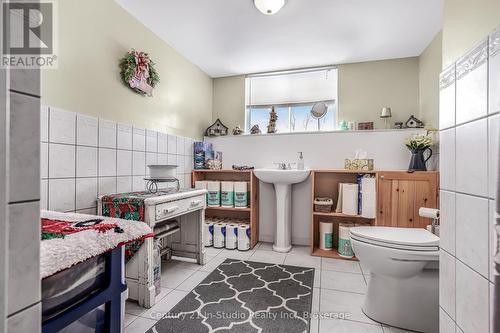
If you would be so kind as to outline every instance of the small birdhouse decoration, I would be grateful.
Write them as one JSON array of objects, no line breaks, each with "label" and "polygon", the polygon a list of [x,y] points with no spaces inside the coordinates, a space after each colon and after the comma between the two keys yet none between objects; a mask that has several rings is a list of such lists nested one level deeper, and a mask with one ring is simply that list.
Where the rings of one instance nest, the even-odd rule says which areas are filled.
[{"label": "small birdhouse decoration", "polygon": [[238,124],[233,130],[233,135],[239,135],[243,134],[244,131],[243,130]]},{"label": "small birdhouse decoration", "polygon": [[256,125],[252,126],[251,130],[251,134],[261,134],[261,131],[258,124],[254,124]]},{"label": "small birdhouse decoration", "polygon": [[408,128],[424,128],[424,124],[423,122],[412,115],[411,115],[409,119],[406,121],[405,126]]},{"label": "small birdhouse decoration", "polygon": [[210,137],[217,136],[226,136],[228,133],[228,127],[225,126],[220,120],[221,119],[217,119],[211,126],[206,129],[205,135]]}]

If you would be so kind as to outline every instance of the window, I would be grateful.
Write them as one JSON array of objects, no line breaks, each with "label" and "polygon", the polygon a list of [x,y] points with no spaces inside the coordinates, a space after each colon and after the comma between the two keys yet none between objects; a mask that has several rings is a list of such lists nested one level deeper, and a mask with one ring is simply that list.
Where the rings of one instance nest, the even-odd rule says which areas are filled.
[{"label": "window", "polygon": [[[246,129],[249,133],[252,126],[259,125],[261,132],[266,133],[270,114],[273,105],[278,116],[276,127],[278,133],[329,131],[337,129],[337,70],[332,67],[328,68],[314,69],[263,74],[248,76],[246,80]],[[323,102],[327,107],[327,113],[320,119],[314,118],[311,114],[311,110],[314,105]]]}]

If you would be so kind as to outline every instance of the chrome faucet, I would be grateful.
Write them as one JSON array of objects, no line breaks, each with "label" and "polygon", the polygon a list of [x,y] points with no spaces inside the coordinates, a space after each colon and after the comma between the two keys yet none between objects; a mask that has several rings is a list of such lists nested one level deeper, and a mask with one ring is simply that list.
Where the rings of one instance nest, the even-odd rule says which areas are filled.
[{"label": "chrome faucet", "polygon": [[276,167],[280,170],[290,170],[292,169],[292,165],[296,164],[294,163],[290,163],[286,164],[288,163],[278,162],[280,163],[276,162],[274,164],[278,166]]},{"label": "chrome faucet", "polygon": [[287,167],[286,163],[273,163],[278,166],[276,167],[280,170],[286,170],[287,168]]}]

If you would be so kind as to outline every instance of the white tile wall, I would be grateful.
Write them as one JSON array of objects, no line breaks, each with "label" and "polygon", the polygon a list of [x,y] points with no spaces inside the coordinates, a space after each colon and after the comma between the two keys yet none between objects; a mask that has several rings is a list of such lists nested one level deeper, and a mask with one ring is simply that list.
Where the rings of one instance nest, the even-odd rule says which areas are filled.
[{"label": "white tile wall", "polygon": [[498,248],[498,243],[496,240],[495,229],[496,217],[497,217],[495,200],[489,200],[489,257],[489,277],[488,277],[490,281],[495,281],[494,278],[495,274],[493,257],[496,252],[497,254]]},{"label": "white tile wall", "polygon": [[151,130],[137,128],[127,125],[55,108],[43,106],[41,112],[40,176],[41,180],[40,195],[42,208],[60,211],[95,212],[97,195],[144,190],[148,164],[180,163],[177,172],[181,185],[189,185],[193,162],[193,139],[174,136]]},{"label": "white tile wall", "polygon": [[65,212],[74,211],[75,209],[76,189],[75,184],[76,178],[68,178],[66,179],[49,179],[48,186],[49,186],[48,197],[48,209],[52,210]]},{"label": "white tile wall", "polygon": [[455,324],[454,322],[448,314],[441,308],[440,311],[440,325],[439,332],[442,333],[456,333],[455,328]]},{"label": "white tile wall", "polygon": [[86,116],[88,115],[77,114],[77,126],[76,131],[77,135],[77,139],[76,141],[77,145],[97,147],[98,143],[98,135],[99,125],[97,117]]},{"label": "white tile wall", "polygon": [[[500,49],[498,41],[500,36],[500,29],[497,29],[490,37],[490,45],[489,52],[490,50],[489,66],[489,81],[488,85],[489,89],[489,114],[500,112],[500,94],[496,93],[500,90],[500,75],[497,73],[500,73],[500,57],[497,55],[500,53]],[[497,42],[493,43],[495,39]]]},{"label": "white tile wall", "polygon": [[458,192],[469,193],[482,196],[487,196],[488,192],[488,155],[487,142],[488,138],[487,133],[487,120],[483,119],[456,127],[456,188]]},{"label": "white tile wall", "polygon": [[49,121],[48,117],[49,117],[48,107],[47,106],[43,106],[41,107],[40,118],[40,137],[42,142],[47,142],[49,141],[48,136],[48,125]]},{"label": "white tile wall", "polygon": [[456,304],[455,295],[456,294],[455,287],[455,258],[449,254],[445,251],[441,251],[440,258],[439,269],[440,267],[440,274],[447,276],[447,280],[441,279],[439,285],[439,296],[441,307],[444,311],[451,316],[455,317],[455,302]]},{"label": "white tile wall", "polygon": [[40,130],[38,122],[39,117],[37,112],[40,108],[39,99],[31,96],[10,92],[9,102],[11,110],[9,122],[10,134],[9,142],[10,148],[9,155],[9,159],[5,159],[9,164],[9,175],[8,180],[10,185],[9,192],[9,202],[13,202],[39,199],[39,186],[33,186],[33,180],[40,177],[39,160],[40,146],[32,143],[40,137]]},{"label": "white tile wall", "polygon": [[116,144],[117,136],[116,132],[117,124],[111,121],[99,119],[99,147],[108,148],[116,148]]},{"label": "white tile wall", "polygon": [[487,278],[489,265],[488,260],[489,247],[488,245],[489,235],[489,225],[488,200],[483,198],[468,195],[458,194],[456,196],[456,257],[480,274]]},{"label": "white tile wall", "polygon": [[146,151],[148,152],[152,152],[156,153],[158,150],[158,134],[156,131],[146,130]]},{"label": "white tile wall", "polygon": [[98,180],[98,195],[105,195],[112,194],[117,192],[117,181],[116,177],[99,177]]},{"label": "white tile wall", "polygon": [[[497,114],[493,116],[488,118],[488,149],[489,163],[488,167],[489,173],[489,179],[493,180],[498,169],[499,156],[498,156],[500,136],[500,115]],[[491,181],[493,182],[489,182],[489,197],[494,198],[497,192],[497,182]]]},{"label": "white tile wall", "polygon": [[463,332],[489,332],[489,284],[488,280],[478,274],[459,261],[456,261],[456,322]]},{"label": "white tile wall", "polygon": [[55,108],[50,108],[49,113],[49,138],[50,142],[56,143],[75,144],[76,136],[76,113],[70,112]]},{"label": "white tile wall", "polygon": [[58,144],[52,143],[49,146],[49,178],[75,178],[75,145]]},{"label": "white tile wall", "polygon": [[[76,177],[97,177],[98,173],[97,167],[98,163],[98,148],[94,147],[76,146]],[[57,165],[57,161],[53,162]]]},{"label": "white tile wall", "polygon": [[136,151],[145,151],[145,130],[143,129],[137,128],[133,128],[133,141],[132,139],[133,146],[133,150]]},{"label": "white tile wall", "polygon": [[455,190],[456,165],[455,150],[455,127],[447,130],[441,131],[439,137],[440,152],[439,156],[440,180],[440,184],[442,189]]},{"label": "white tile wall", "polygon": [[97,178],[76,178],[76,209],[78,210],[96,206],[96,201],[98,190],[98,185]]},{"label": "white tile wall", "polygon": [[[158,141],[157,145],[158,149],[158,153],[160,153],[164,154],[168,153],[168,135],[163,133],[158,133]],[[192,149],[188,151],[193,151],[193,149]]]},{"label": "white tile wall", "polygon": [[99,176],[104,176],[109,177],[116,176],[116,172],[117,150],[108,148],[99,148]]},{"label": "white tile wall", "polygon": [[[41,168],[40,150],[44,151],[44,164],[48,164],[48,113],[40,107],[40,71],[35,69],[12,70],[0,68],[0,137],[0,157],[1,162],[0,171],[0,244],[2,248],[0,255],[0,331],[16,333],[27,332],[40,333],[41,325],[41,289],[39,276],[40,198],[44,196],[47,180],[37,181],[42,177],[48,178],[48,167]],[[41,146],[40,141],[46,143]]]},{"label": "white tile wall", "polygon": [[[487,95],[488,91],[487,86],[488,69],[486,60],[478,67],[461,77],[457,74],[456,93],[456,122],[459,124],[485,116],[487,113]],[[473,60],[478,54],[483,54],[480,59],[487,57],[487,42],[486,40],[468,54],[467,54],[457,62],[457,73],[465,71]]]},{"label": "white tile wall", "polygon": [[38,240],[40,236],[39,227],[33,229],[31,224],[25,221],[38,221],[39,226],[39,202],[28,202],[26,203],[17,203],[9,206],[9,251],[13,254],[10,258],[9,263],[9,270],[8,293],[9,297],[8,308],[8,313],[13,313],[21,310],[28,304],[35,304],[41,297],[39,285],[39,267],[40,263],[38,250],[39,244]]},{"label": "white tile wall", "polygon": [[[492,257],[492,248],[495,241],[493,229],[495,186],[498,175],[498,129],[499,109],[496,104],[500,99],[500,89],[493,87],[500,87],[500,70],[492,71],[500,60],[500,52],[494,52],[491,46],[488,51],[484,42],[460,59],[456,66],[456,96],[452,99],[452,86],[444,87],[446,71],[441,75],[440,108],[440,124],[441,220],[440,293],[440,332],[493,333],[489,323],[493,312],[490,303],[490,296],[494,289]],[[452,121],[454,116],[450,113],[455,109],[456,127]],[[488,90],[490,104],[488,113]]]},{"label": "white tile wall", "polygon": [[455,196],[456,196],[454,192],[445,191],[441,190],[440,193],[440,205],[439,205],[441,213],[440,226],[440,247],[449,253],[453,255],[455,254],[456,233],[455,218]]},{"label": "white tile wall", "polygon": [[131,150],[132,148],[132,133],[133,129],[132,126],[131,126],[124,124],[118,123],[117,126],[117,147],[118,149]]},{"label": "white tile wall", "polygon": [[132,151],[128,150],[123,150],[119,149],[118,151],[117,149],[117,176],[131,176],[132,174]]}]

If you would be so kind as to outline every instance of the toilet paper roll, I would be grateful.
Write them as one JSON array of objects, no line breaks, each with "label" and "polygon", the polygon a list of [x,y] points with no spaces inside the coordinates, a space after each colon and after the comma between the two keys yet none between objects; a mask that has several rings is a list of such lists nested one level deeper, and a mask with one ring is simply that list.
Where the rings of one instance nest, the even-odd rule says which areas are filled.
[{"label": "toilet paper roll", "polygon": [[226,227],[225,248],[228,249],[236,249],[238,246],[238,225],[234,224],[227,224]]},{"label": "toilet paper roll", "polygon": [[434,219],[438,219],[440,215],[439,210],[437,209],[428,208],[424,207],[420,207],[422,208],[419,208],[419,215],[422,217]]},{"label": "toilet paper roll", "polygon": [[354,224],[340,223],[339,226],[339,230],[338,251],[340,256],[343,257],[348,258],[352,258],[354,255],[352,248],[350,236],[350,229],[353,225]]},{"label": "toilet paper roll", "polygon": [[376,218],[376,178],[372,177],[364,177],[361,181],[361,216],[367,218]]},{"label": "toilet paper roll", "polygon": [[207,206],[211,207],[215,207],[220,206],[220,182],[218,181],[209,181],[207,184],[207,191],[208,189],[207,198]]},{"label": "toilet paper roll", "polygon": [[234,182],[234,207],[237,208],[247,208],[248,206],[248,183],[246,182]]},{"label": "toilet paper roll", "polygon": [[243,251],[249,250],[250,248],[250,236],[251,230],[249,226],[249,225],[240,224],[238,227],[238,250]]},{"label": "toilet paper roll", "polygon": [[213,246],[213,239],[214,227],[213,223],[209,222],[204,224],[204,232],[203,236],[204,242],[204,246],[208,247]]},{"label": "toilet paper roll", "polygon": [[234,182],[227,181],[223,181],[222,183],[221,181],[221,206],[226,207],[233,207],[234,205]]},{"label": "toilet paper roll", "polygon": [[333,223],[329,222],[320,222],[319,229],[320,236],[319,248],[323,250],[332,250],[333,248]]},{"label": "toilet paper roll", "polygon": [[358,184],[352,184],[346,183],[342,185],[342,213],[348,215],[358,215]]},{"label": "toilet paper roll", "polygon": [[213,246],[216,248],[223,248],[225,245],[225,240],[226,228],[225,224],[221,223],[218,223],[214,225],[214,227]]}]

